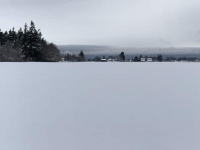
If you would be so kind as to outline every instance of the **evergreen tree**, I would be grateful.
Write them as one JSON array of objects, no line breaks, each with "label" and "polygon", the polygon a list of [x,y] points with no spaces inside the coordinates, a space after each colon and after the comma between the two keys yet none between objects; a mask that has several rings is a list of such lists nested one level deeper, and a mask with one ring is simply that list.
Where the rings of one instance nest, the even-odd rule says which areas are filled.
[{"label": "evergreen tree", "polygon": [[41,33],[35,29],[35,25],[31,20],[31,25],[28,32],[28,56],[31,61],[42,61],[43,59],[43,53],[41,47]]},{"label": "evergreen tree", "polygon": [[25,62],[28,58],[28,27],[26,23],[24,27],[24,32],[22,37],[21,40],[21,44],[22,54],[22,58]]},{"label": "evergreen tree", "polygon": [[21,43],[23,36],[23,32],[21,28],[20,28],[17,33],[17,42],[21,44]]},{"label": "evergreen tree", "polygon": [[67,61],[72,61],[72,55],[68,53],[66,53],[68,54],[64,56],[64,60]]},{"label": "evergreen tree", "polygon": [[46,57],[45,55],[46,61],[54,62],[59,61],[60,61],[60,52],[55,44],[51,43],[47,45],[47,52],[48,50]]},{"label": "evergreen tree", "polygon": [[8,33],[9,32],[5,31],[3,37],[3,45],[5,45],[8,40]]},{"label": "evergreen tree", "polygon": [[6,38],[10,41],[12,41],[12,31],[10,29],[8,33],[8,38]]},{"label": "evergreen tree", "polygon": [[135,55],[134,61],[137,62],[139,61],[139,58],[136,56]]},{"label": "evergreen tree", "polygon": [[158,54],[157,60],[160,62],[162,62],[163,59],[161,54]]},{"label": "evergreen tree", "polygon": [[1,30],[0,28],[0,45],[1,47],[4,43],[4,35],[2,31]]},{"label": "evergreen tree", "polygon": [[102,59],[98,56],[96,56],[93,60],[93,61],[100,62],[101,60]]},{"label": "evergreen tree", "polygon": [[8,39],[12,44],[16,44],[15,43],[17,39],[17,33],[15,31],[14,26],[12,30],[13,31],[9,30]]},{"label": "evergreen tree", "polygon": [[124,52],[121,52],[119,56],[119,61],[125,61],[125,56]]},{"label": "evergreen tree", "polygon": [[24,35],[22,39],[22,52],[24,56],[23,56],[25,61],[42,61],[44,60],[43,55],[42,49],[41,46],[41,34],[39,30],[38,32],[35,28],[35,26],[33,22],[34,21],[31,21],[31,25],[28,31],[27,30],[27,26],[25,23]]},{"label": "evergreen tree", "polygon": [[79,61],[84,61],[85,59],[85,57],[83,51],[81,49],[81,52],[79,54]]},{"label": "evergreen tree", "polygon": [[73,62],[74,62],[78,61],[78,57],[74,54],[71,56]]},{"label": "evergreen tree", "polygon": [[41,48],[43,52],[44,57],[44,61],[49,61],[47,60],[48,58],[48,53],[49,55],[48,50],[48,42],[44,39],[42,37],[41,44]]}]

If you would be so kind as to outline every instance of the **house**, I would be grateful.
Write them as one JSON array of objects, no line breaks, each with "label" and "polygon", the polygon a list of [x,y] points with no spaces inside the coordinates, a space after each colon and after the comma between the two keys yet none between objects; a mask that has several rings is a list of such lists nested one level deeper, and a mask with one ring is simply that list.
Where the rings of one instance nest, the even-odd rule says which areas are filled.
[{"label": "house", "polygon": [[113,61],[117,61],[117,59],[111,58],[109,58],[108,61],[112,62]]},{"label": "house", "polygon": [[107,62],[107,59],[101,59],[101,62]]},{"label": "house", "polygon": [[141,63],[142,62],[146,62],[146,58],[140,58]]},{"label": "house", "polygon": [[146,58],[148,57],[143,57],[139,59],[141,60],[139,61],[144,62],[153,62],[153,58],[150,57]]},{"label": "house", "polygon": [[148,62],[152,62],[154,60],[151,58],[147,58],[146,62],[147,61]]}]

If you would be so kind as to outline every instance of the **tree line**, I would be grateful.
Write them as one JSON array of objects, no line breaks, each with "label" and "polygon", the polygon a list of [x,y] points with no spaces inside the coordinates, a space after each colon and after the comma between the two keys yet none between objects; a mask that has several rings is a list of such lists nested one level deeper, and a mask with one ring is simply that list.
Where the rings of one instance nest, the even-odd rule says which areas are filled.
[{"label": "tree line", "polygon": [[37,30],[33,21],[32,20],[29,28],[26,23],[23,30],[21,28],[17,31],[16,32],[14,26],[13,29],[4,32],[0,30],[0,61],[10,61],[17,62],[26,61],[47,62],[53,62],[60,61],[60,52],[55,44],[51,43],[48,43],[43,37],[42,39],[42,34],[40,30]]},{"label": "tree line", "polygon": [[66,61],[77,62],[81,62],[85,61],[85,55],[83,51],[81,49],[81,51],[78,55],[77,57],[75,54],[71,54],[67,53],[67,54],[63,56],[65,62]]},{"label": "tree line", "polygon": [[[92,60],[91,58],[86,60],[85,57],[85,55],[82,49],[81,52],[76,56],[75,54],[71,54],[67,53],[67,54],[62,56],[64,59],[64,61],[80,62],[85,61],[94,61],[98,62],[103,61],[107,61],[107,60],[124,62],[125,61],[140,62],[142,58],[146,60],[147,62],[147,56],[143,57],[141,54],[138,58],[138,56],[133,57],[135,58],[130,59],[126,59],[125,53],[123,52],[122,52],[117,56],[110,56],[106,58],[104,55],[102,58],[99,56],[95,56]],[[157,57],[151,57],[152,59],[152,61],[156,61],[161,62],[163,61],[163,56],[160,54],[159,53]]]}]

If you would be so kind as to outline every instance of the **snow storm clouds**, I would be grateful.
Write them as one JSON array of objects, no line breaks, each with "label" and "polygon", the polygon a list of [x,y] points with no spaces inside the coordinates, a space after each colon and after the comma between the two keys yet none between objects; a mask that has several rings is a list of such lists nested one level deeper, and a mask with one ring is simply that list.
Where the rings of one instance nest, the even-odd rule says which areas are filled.
[{"label": "snow storm clouds", "polygon": [[27,23],[33,20],[37,26],[41,27],[43,35],[48,39],[58,45],[78,44],[91,45],[102,45],[135,47],[170,46],[199,46],[200,40],[200,19],[198,14],[200,14],[200,0],[122,0],[64,0],[55,1],[51,0],[2,0],[0,3],[2,7],[0,13],[3,14],[0,20],[2,29],[5,30],[12,28],[13,26],[17,28],[22,26],[25,22]]}]

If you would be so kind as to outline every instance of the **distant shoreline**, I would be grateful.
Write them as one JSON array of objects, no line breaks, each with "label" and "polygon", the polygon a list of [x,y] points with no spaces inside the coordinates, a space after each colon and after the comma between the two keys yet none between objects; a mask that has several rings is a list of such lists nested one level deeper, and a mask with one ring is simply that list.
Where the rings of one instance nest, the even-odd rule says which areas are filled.
[{"label": "distant shoreline", "polygon": [[61,54],[66,54],[68,53],[73,54],[77,54],[82,50],[84,51],[86,58],[90,58],[96,56],[108,56],[113,55],[111,56],[120,55],[118,54],[122,51],[124,51],[127,58],[132,58],[132,57],[140,55],[140,54],[146,56],[157,56],[158,54],[162,54],[164,58],[165,57],[177,57],[175,58],[182,57],[200,57],[200,47],[151,47],[147,48],[139,47],[141,48],[136,47],[130,48],[114,47],[110,46],[90,45],[57,45],[58,49],[60,50]]}]

